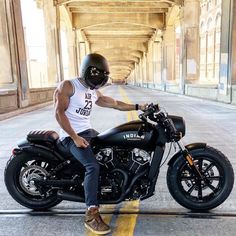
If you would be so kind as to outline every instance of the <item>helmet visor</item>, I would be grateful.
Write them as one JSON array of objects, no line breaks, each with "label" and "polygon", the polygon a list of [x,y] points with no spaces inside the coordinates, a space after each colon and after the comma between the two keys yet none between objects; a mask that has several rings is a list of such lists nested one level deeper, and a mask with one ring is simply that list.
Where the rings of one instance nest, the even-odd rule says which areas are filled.
[{"label": "helmet visor", "polygon": [[99,68],[93,67],[88,67],[85,73],[85,83],[92,89],[97,89],[105,85],[107,82],[109,78],[109,72],[104,71],[97,69]]}]

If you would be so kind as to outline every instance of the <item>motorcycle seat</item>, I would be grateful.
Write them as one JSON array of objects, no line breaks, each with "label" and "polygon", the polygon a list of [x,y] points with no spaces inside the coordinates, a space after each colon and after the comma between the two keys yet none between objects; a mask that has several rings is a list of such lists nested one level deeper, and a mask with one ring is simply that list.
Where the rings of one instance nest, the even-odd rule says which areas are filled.
[{"label": "motorcycle seat", "polygon": [[51,144],[55,144],[59,137],[59,136],[55,131],[47,130],[33,130],[35,131],[30,131],[27,136],[27,140],[30,142],[36,143],[39,142],[47,142]]}]

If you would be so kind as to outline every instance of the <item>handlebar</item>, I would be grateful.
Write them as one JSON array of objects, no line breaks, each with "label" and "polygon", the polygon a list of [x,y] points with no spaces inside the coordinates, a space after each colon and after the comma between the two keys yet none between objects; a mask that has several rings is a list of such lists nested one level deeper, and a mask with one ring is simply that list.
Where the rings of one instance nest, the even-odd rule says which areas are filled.
[{"label": "handlebar", "polygon": [[147,117],[153,114],[154,113],[159,111],[160,110],[158,104],[154,105],[155,104],[152,104],[148,105],[148,107],[143,113],[139,115],[139,118],[142,120],[147,120]]},{"label": "handlebar", "polygon": [[166,115],[162,112],[160,112],[160,109],[158,105],[150,104],[146,110],[141,114],[139,116],[140,119],[144,121],[152,124],[154,125],[158,124],[151,120],[153,119],[148,117],[151,116],[155,113],[159,113],[158,114],[156,117],[156,118],[158,117],[159,122],[161,122],[169,131],[170,139],[177,140],[178,140],[181,138],[181,134],[176,128],[172,120]]}]

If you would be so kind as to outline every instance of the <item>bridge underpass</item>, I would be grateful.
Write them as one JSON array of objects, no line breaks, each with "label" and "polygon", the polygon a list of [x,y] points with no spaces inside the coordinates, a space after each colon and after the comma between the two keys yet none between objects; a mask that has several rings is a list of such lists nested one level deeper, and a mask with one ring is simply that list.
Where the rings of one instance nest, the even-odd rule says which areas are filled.
[{"label": "bridge underpass", "polygon": [[[78,76],[81,59],[88,53],[96,52],[106,56],[110,64],[112,85],[105,88],[104,93],[118,99],[123,99],[116,84],[129,84],[122,87],[132,102],[158,102],[172,114],[184,116],[187,122],[188,133],[185,139],[185,143],[203,141],[217,147],[227,155],[235,167],[235,107],[226,103],[236,104],[235,90],[236,60],[234,46],[236,41],[235,22],[236,4],[231,0],[200,1],[196,0],[175,1],[159,0],[112,1],[106,0],[100,1],[80,0],[82,1],[11,0],[0,2],[0,54],[2,59],[0,74],[0,121],[1,146],[0,175],[1,187],[0,222],[4,226],[0,231],[0,235],[46,235],[54,235],[60,232],[64,235],[82,235],[86,232],[82,226],[84,204],[64,202],[55,209],[56,213],[44,212],[39,217],[35,217],[11,199],[4,186],[3,171],[13,146],[32,129],[59,129],[53,117],[53,110],[51,104],[53,91],[60,81]],[[128,223],[130,235],[157,235],[187,235],[195,233],[199,235],[206,234],[213,235],[234,235],[235,199],[235,190],[224,204],[210,214],[194,215],[177,205],[167,191],[165,179],[165,164],[157,184],[157,195],[151,199],[134,205],[131,210],[125,205],[111,206],[102,210],[117,235],[129,235],[122,232],[127,232],[126,223]],[[95,110],[93,123],[100,132],[127,121],[127,114],[118,112],[105,112],[101,110]],[[190,97],[198,97],[223,103],[216,103]],[[100,120],[109,120],[113,122],[100,123]],[[109,119],[102,116],[109,113]],[[121,210],[125,212],[130,214],[122,214]],[[31,113],[26,112],[39,109]],[[140,211],[139,215],[133,212]]]},{"label": "bridge underpass", "polygon": [[78,76],[80,63],[85,54],[92,52],[100,53],[108,58],[111,70],[111,78],[110,83],[125,83],[148,88],[228,103],[235,104],[236,63],[235,48],[236,36],[235,29],[236,21],[235,17],[236,3],[232,0],[126,0],[111,1],[107,0],[100,1],[84,0],[11,0],[1,2],[0,54],[2,59],[0,75],[0,120],[16,114],[23,108],[29,109],[33,106],[51,101],[53,92],[57,84],[63,80]]},{"label": "bridge underpass", "polygon": [[[152,197],[143,201],[127,202],[115,205],[102,206],[101,209],[102,214],[106,221],[110,223],[113,231],[111,235],[209,235],[228,235],[233,236],[236,228],[234,223],[235,219],[236,207],[235,203],[236,193],[234,188],[229,198],[219,207],[209,212],[203,213],[197,213],[191,212],[177,204],[170,195],[167,188],[166,181],[167,162],[161,169],[156,188],[156,194]],[[68,235],[92,235],[84,229],[83,224],[85,206],[81,203],[76,203],[64,201],[60,204],[49,211],[33,212],[23,207],[14,201],[8,193],[5,187],[3,179],[4,168],[11,153],[12,148],[16,146],[17,141],[23,139],[29,131],[37,129],[50,130],[54,130],[58,131],[59,127],[53,115],[53,107],[51,105],[44,108],[17,116],[0,122],[1,137],[0,142],[1,149],[0,154],[0,194],[1,198],[0,205],[0,218],[1,226],[0,235],[6,236],[10,234],[19,236],[28,235],[54,235],[59,234]],[[235,170],[236,164],[235,158],[236,142],[236,123],[235,125],[236,111],[235,106],[178,95],[171,94],[146,88],[140,88],[129,85],[111,85],[101,90],[105,95],[112,96],[116,99],[123,100],[128,99],[124,95],[126,94],[131,102],[135,103],[152,102],[157,102],[171,114],[183,116],[186,122],[187,128],[187,134],[183,140],[185,144],[196,142],[205,142],[212,146],[217,148],[227,155]],[[125,122],[132,117],[128,112],[123,112],[95,106],[92,116],[92,124],[95,129],[101,132]]]}]

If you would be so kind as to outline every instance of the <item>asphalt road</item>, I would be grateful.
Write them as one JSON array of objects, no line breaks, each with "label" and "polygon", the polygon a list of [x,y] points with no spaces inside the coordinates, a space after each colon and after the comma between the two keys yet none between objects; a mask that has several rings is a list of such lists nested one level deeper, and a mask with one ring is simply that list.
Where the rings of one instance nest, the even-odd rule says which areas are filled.
[{"label": "asphalt road", "polygon": [[[229,198],[220,206],[209,213],[201,214],[191,213],[176,203],[170,195],[166,185],[166,175],[167,165],[164,165],[160,173],[156,188],[156,195],[144,201],[131,204],[122,203],[118,205],[104,206],[101,210],[106,221],[109,222],[113,230],[112,235],[231,235],[235,235],[236,227],[235,221],[236,217],[236,190],[234,188]],[[35,129],[48,129],[58,131],[59,128],[53,116],[53,106],[48,107],[32,112],[27,113],[4,121],[0,121],[0,231],[0,236],[17,235],[17,236],[30,235],[92,235],[84,229],[83,221],[85,206],[80,203],[64,202],[53,208],[51,212],[44,212],[37,214],[28,210],[15,202],[7,192],[4,183],[3,176],[5,165],[11,153],[12,148],[16,145],[17,141],[25,137],[28,132]],[[177,95],[165,93],[155,90],[126,86],[122,86],[130,101],[134,103],[142,103],[151,102],[158,103],[167,110],[169,114],[184,116],[187,127],[187,133],[183,140],[185,144],[196,142],[206,142],[210,145],[219,149],[228,157],[235,170],[236,164],[236,107],[234,106]],[[127,121],[127,113],[110,109],[95,107],[92,116],[92,123],[94,128],[101,132]],[[109,86],[102,90],[104,94],[120,100],[124,100],[124,94],[120,93],[121,88],[118,86]]]}]

